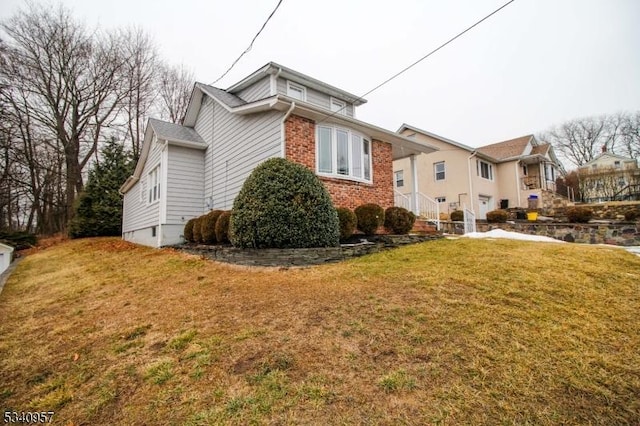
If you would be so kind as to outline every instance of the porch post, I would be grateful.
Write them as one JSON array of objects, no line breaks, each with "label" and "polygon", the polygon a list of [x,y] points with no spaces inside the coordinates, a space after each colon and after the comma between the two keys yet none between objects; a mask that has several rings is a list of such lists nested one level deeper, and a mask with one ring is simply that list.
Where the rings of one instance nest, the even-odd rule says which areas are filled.
[{"label": "porch post", "polygon": [[413,190],[411,200],[413,212],[416,216],[419,216],[418,195],[418,177],[416,159],[416,154],[411,154],[410,157],[411,170],[412,174],[413,186]]}]

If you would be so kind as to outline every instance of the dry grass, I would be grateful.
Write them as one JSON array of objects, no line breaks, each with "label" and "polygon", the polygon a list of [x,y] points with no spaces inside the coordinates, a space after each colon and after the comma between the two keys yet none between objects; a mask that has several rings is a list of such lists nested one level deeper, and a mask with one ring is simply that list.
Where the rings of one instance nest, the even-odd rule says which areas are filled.
[{"label": "dry grass", "polygon": [[55,410],[54,423],[63,424],[344,424],[640,424],[640,258],[617,249],[505,241],[436,241],[332,265],[283,271],[239,269],[166,250],[143,249],[114,239],[68,241],[27,257],[9,280],[0,298],[0,407],[18,410]]}]

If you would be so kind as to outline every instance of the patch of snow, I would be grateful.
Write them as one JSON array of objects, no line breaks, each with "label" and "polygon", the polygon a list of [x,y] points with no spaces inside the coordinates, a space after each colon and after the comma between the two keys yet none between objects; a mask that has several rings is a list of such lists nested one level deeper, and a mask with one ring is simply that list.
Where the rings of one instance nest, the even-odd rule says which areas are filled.
[{"label": "patch of snow", "polygon": [[628,246],[623,248],[627,249],[626,250],[630,252],[639,256],[640,256],[640,246]]},{"label": "patch of snow", "polygon": [[496,229],[486,232],[478,232],[468,233],[461,236],[461,237],[481,239],[483,238],[506,239],[525,241],[548,242],[560,243],[564,243],[564,241],[557,240],[553,238],[542,236],[525,234],[514,232],[507,231],[500,229]]}]

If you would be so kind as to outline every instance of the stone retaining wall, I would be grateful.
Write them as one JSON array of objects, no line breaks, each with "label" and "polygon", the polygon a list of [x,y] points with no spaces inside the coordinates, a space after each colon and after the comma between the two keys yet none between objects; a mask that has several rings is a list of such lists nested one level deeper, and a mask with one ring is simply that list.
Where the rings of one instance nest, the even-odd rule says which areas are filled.
[{"label": "stone retaining wall", "polygon": [[243,249],[227,246],[202,245],[188,244],[173,246],[173,248],[187,253],[203,256],[208,259],[229,263],[250,266],[308,266],[336,262],[351,258],[379,252],[391,248],[442,238],[441,235],[379,235],[367,238],[367,242],[355,244],[345,244],[339,247],[319,248],[284,249]]},{"label": "stone retaining wall", "polygon": [[[564,241],[591,244],[607,244],[625,246],[640,246],[640,224],[590,224],[556,223],[552,224],[525,222],[492,224],[484,223],[477,223],[477,232],[485,232],[495,229],[499,229],[533,235],[546,236]],[[463,222],[444,222],[442,224],[444,233],[463,234]]]}]

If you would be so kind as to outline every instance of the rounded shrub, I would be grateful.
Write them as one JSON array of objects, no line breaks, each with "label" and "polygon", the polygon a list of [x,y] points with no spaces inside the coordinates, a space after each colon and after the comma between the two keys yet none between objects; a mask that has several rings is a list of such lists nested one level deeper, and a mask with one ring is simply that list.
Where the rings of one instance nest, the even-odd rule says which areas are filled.
[{"label": "rounded shrub", "polygon": [[588,223],[592,219],[593,215],[593,210],[583,207],[573,207],[566,210],[566,214],[569,222],[574,223]]},{"label": "rounded shrub", "polygon": [[366,203],[355,208],[354,212],[357,217],[357,228],[366,235],[370,235],[374,234],[378,227],[384,224],[385,217],[385,213],[383,208],[377,204],[373,203]]},{"label": "rounded shrub", "polygon": [[461,210],[456,210],[450,213],[450,220],[453,221],[463,221],[464,219],[464,212]]},{"label": "rounded shrub", "polygon": [[216,238],[219,243],[229,243],[229,229],[231,213],[230,211],[223,211],[219,216],[215,225],[215,230]]},{"label": "rounded shrub", "polygon": [[184,237],[187,242],[192,242],[194,241],[193,232],[193,227],[196,219],[192,218],[185,224],[184,231],[183,230]]},{"label": "rounded shrub", "polygon": [[412,229],[416,219],[415,214],[404,208],[400,207],[390,207],[385,210],[385,217],[384,224],[385,228],[395,234],[401,235],[406,234]]},{"label": "rounded shrub", "polygon": [[201,241],[206,244],[215,244],[217,240],[216,237],[216,223],[219,217],[223,212],[220,210],[213,210],[208,213],[202,217],[200,225]]},{"label": "rounded shrub", "polygon": [[492,223],[504,223],[507,221],[508,217],[508,213],[506,210],[498,209],[486,213],[486,216],[487,222]]},{"label": "rounded shrub", "polygon": [[350,209],[341,207],[336,209],[338,216],[339,221],[340,237],[341,240],[345,240],[352,236],[357,226],[357,217],[355,213]]},{"label": "rounded shrub", "polygon": [[192,230],[193,242],[198,243],[202,242],[201,227],[201,223],[203,219],[203,215],[199,217],[194,219],[193,226]]},{"label": "rounded shrub", "polygon": [[272,158],[257,166],[244,183],[242,188],[234,201],[231,217],[229,235],[233,245],[239,247],[268,248],[292,248],[337,246],[339,242],[339,226],[338,217],[326,188],[314,173],[306,167],[282,158]]}]

